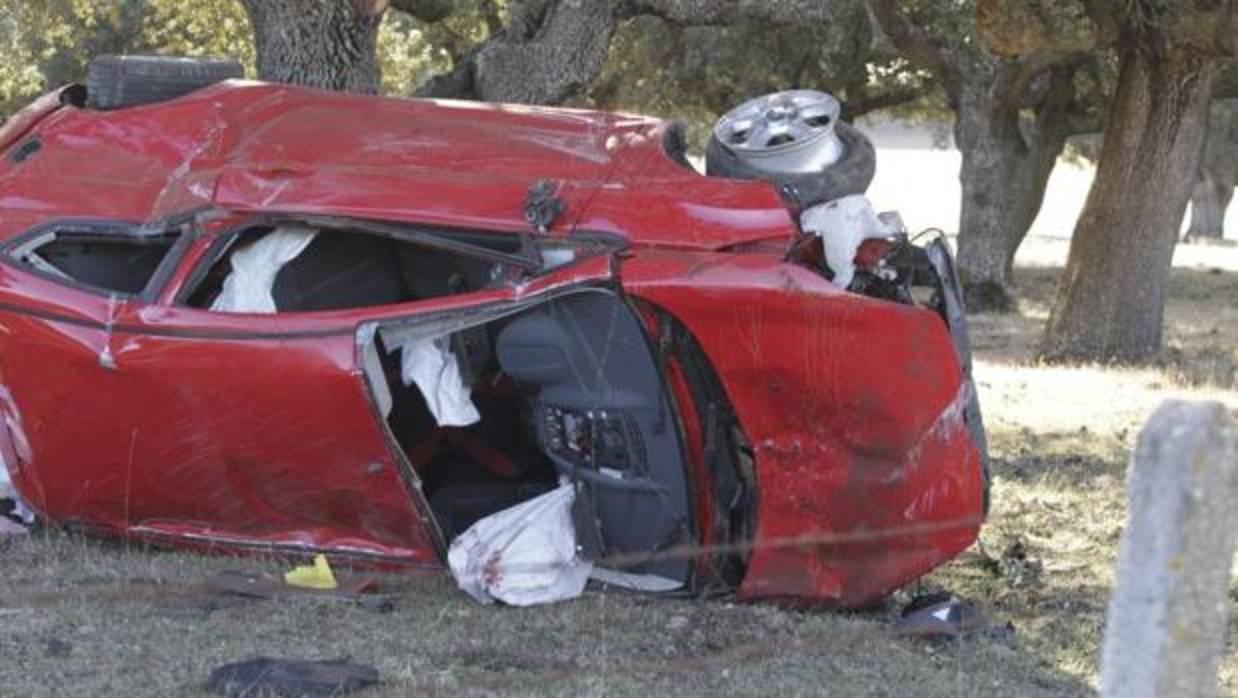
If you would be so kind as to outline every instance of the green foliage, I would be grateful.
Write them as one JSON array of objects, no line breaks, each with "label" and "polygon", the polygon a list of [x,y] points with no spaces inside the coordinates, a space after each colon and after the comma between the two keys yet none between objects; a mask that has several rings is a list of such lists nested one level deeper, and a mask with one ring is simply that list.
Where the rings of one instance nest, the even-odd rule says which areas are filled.
[{"label": "green foliage", "polygon": [[[253,35],[246,12],[238,0],[198,0],[188,3],[177,0],[0,0],[0,117],[7,116],[40,95],[60,85],[83,80],[90,58],[104,53],[153,53],[190,56],[225,56],[240,59],[251,77],[256,74]],[[429,26],[395,10],[386,13],[378,38],[378,55],[383,74],[383,89],[387,94],[409,94],[430,76],[450,69],[461,55],[504,25],[507,11],[507,0],[461,0],[455,13],[446,20]]]},{"label": "green foliage", "polygon": [[88,61],[94,56],[109,53],[153,53],[230,56],[242,60],[251,70],[254,62],[252,35],[245,12],[235,0],[201,0],[193,3],[159,0],[0,0],[0,89],[0,117],[9,114],[38,95],[60,85],[83,80]]},{"label": "green foliage", "polygon": [[690,127],[690,142],[702,144],[710,126],[725,111],[745,100],[769,92],[788,89],[817,89],[832,92],[850,106],[859,105],[878,95],[900,90],[917,99],[931,91],[926,72],[915,70],[900,58],[874,54],[872,30],[861,2],[843,3],[837,20],[827,24],[812,23],[775,29],[759,21],[745,20],[730,26],[680,26],[651,16],[635,18],[620,27],[612,42],[609,61],[601,76],[577,103],[582,106],[655,114],[684,120]]},{"label": "green foliage", "polygon": [[501,29],[506,20],[507,0],[458,0],[453,14],[445,20],[431,24],[422,23],[399,11],[390,11],[385,15],[378,39],[378,52],[383,78],[383,92],[394,95],[408,95],[432,76],[449,71],[467,51]]}]

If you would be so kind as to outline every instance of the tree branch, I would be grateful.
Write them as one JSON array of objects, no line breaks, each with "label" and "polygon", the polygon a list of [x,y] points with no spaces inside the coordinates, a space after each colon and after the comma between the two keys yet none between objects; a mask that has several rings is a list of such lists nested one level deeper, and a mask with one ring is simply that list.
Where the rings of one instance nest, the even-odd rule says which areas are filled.
[{"label": "tree branch", "polygon": [[844,118],[849,121],[856,119],[869,113],[907,104],[926,97],[933,89],[927,85],[892,89],[886,92],[874,95],[862,94],[847,100]]},{"label": "tree branch", "polygon": [[1006,56],[1058,55],[1088,52],[1110,45],[1117,39],[1117,24],[1112,15],[1099,21],[1084,6],[1105,4],[1093,0],[1075,3],[1058,0],[978,0],[976,10],[977,26],[993,53]]},{"label": "tree branch", "polygon": [[[438,22],[452,15],[457,9],[457,0],[389,0],[390,7],[408,14],[419,20],[431,23]],[[384,5],[388,0],[379,0]]]},{"label": "tree branch", "polygon": [[557,104],[585,89],[597,76],[604,66],[613,34],[618,23],[617,0],[528,0],[512,5],[510,22],[506,28],[475,47],[459,61],[451,73],[433,78],[416,91],[417,96],[471,98],[497,102]]},{"label": "tree branch", "polygon": [[645,15],[653,15],[671,23],[701,25],[720,25],[733,23],[740,18],[765,21],[774,24],[798,24],[808,22],[825,22],[837,16],[840,6],[849,4],[855,0],[624,0],[619,12],[622,19]]},{"label": "tree branch", "polygon": [[897,51],[919,66],[929,70],[937,76],[952,99],[957,97],[961,80],[960,66],[950,58],[950,54],[940,46],[921,28],[912,23],[900,9],[900,3],[893,0],[868,0],[869,12],[877,24],[875,28],[895,46]]}]

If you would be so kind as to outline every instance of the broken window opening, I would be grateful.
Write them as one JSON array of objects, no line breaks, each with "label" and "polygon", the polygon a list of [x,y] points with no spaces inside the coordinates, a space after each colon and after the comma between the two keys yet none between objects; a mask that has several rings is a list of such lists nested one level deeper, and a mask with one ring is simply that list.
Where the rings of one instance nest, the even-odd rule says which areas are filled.
[{"label": "broken window opening", "polygon": [[225,248],[197,285],[186,296],[186,305],[218,311],[259,313],[332,311],[394,305],[478,291],[515,280],[521,270],[496,258],[507,256],[507,245],[519,249],[519,240],[506,241],[497,235],[483,236],[488,247],[473,255],[467,248],[478,243],[473,240],[452,240],[467,249],[462,252],[389,236],[366,229],[321,226],[311,219],[306,222],[256,226],[240,232],[224,242]]},{"label": "broken window opening", "polygon": [[137,235],[127,228],[123,231],[112,232],[82,228],[62,228],[37,235],[12,251],[12,256],[27,269],[48,277],[101,292],[137,295],[147,288],[181,235],[180,231],[166,231],[148,235]]},{"label": "broken window opening", "polygon": [[474,418],[467,424],[447,425],[431,404],[461,400],[448,389],[426,396],[426,385],[413,381],[406,370],[408,361],[419,358],[409,352],[425,353],[424,345],[409,340],[396,328],[381,329],[367,348],[366,370],[392,434],[422,484],[422,490],[444,536],[448,542],[482,518],[550,491],[556,485],[557,475],[552,461],[540,450],[528,405],[514,381],[504,373],[493,352],[494,326],[479,326],[436,340],[420,340],[440,347],[450,358],[450,362],[436,362],[439,366],[450,365],[456,374],[447,380],[457,380]]}]

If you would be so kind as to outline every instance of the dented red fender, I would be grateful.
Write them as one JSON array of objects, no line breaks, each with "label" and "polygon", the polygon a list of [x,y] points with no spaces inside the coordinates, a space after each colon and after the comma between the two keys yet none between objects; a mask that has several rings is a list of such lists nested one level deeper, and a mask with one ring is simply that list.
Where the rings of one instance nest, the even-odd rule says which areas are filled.
[{"label": "dented red fender", "polygon": [[945,322],[934,312],[840,292],[818,274],[770,255],[641,251],[622,265],[623,284],[629,293],[666,309],[693,332],[721,378],[742,427],[755,452],[758,497],[755,540],[740,595],[744,599],[783,598],[853,607],[871,604],[960,553],[975,541],[984,515],[982,458],[964,423],[965,384]]}]

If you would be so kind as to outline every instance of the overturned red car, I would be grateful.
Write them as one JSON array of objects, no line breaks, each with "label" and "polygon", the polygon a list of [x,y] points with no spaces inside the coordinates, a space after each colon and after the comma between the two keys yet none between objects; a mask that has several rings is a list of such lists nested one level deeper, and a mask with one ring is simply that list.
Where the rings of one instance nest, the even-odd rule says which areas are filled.
[{"label": "overturned red car", "polygon": [[50,523],[106,535],[230,552],[324,553],[341,562],[440,566],[451,538],[479,519],[571,481],[579,493],[573,517],[589,558],[673,580],[684,589],[736,588],[740,597],[845,606],[869,605],[958,554],[974,541],[988,506],[984,434],[975,394],[958,283],[944,241],[918,246],[899,233],[864,242],[844,289],[825,260],[830,236],[805,233],[802,213],[847,190],[812,193],[827,172],[864,146],[828,102],[800,93],[776,96],[731,117],[710,146],[733,157],[778,155],[833,132],[827,162],[702,174],[686,163],[679,127],[644,117],[522,106],[366,97],[236,80],[192,82],[207,74],[151,59],[162,71],[114,71],[111,84],[68,87],[39,100],[0,127],[0,452],[15,495]]}]

